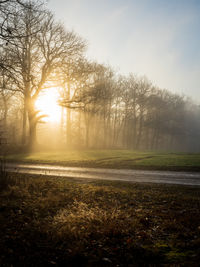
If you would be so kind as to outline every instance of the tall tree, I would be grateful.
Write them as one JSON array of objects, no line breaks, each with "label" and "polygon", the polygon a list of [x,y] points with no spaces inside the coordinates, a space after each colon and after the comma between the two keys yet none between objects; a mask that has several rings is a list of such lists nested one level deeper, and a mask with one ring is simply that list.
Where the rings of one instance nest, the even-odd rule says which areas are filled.
[{"label": "tall tree", "polygon": [[20,36],[19,38],[15,38],[14,42],[8,44],[6,48],[10,57],[13,58],[14,63],[14,67],[12,70],[12,74],[18,87],[18,89],[24,97],[24,120],[26,120],[26,112],[28,117],[29,127],[29,145],[31,146],[36,143],[36,128],[37,124],[44,115],[39,115],[39,111],[35,109],[35,103],[40,93],[46,89],[56,84],[55,73],[65,62],[83,52],[85,48],[85,42],[73,32],[65,30],[61,24],[55,22],[52,14],[45,10],[39,10],[35,4],[31,3],[20,12],[20,16],[15,23],[14,32],[15,36]]}]

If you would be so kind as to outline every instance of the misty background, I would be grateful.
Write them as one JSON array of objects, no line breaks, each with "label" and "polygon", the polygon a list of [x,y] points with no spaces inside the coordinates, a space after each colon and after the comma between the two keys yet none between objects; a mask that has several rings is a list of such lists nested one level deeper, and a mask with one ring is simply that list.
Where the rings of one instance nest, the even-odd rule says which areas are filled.
[{"label": "misty background", "polygon": [[199,103],[200,101],[200,48],[200,39],[199,35],[200,21],[200,2],[197,0],[143,0],[139,1],[133,0],[111,0],[107,1],[87,0],[50,0],[48,6],[54,13],[57,18],[62,21],[66,27],[71,28],[87,39],[89,45],[87,54],[89,58],[95,59],[102,63],[107,63],[111,65],[123,74],[127,74],[131,72],[141,75],[146,75],[153,83],[162,88],[168,89],[174,92],[189,96]]},{"label": "misty background", "polygon": [[6,143],[13,149],[20,150],[24,147],[31,149],[41,144],[45,149],[50,148],[64,149],[75,148],[116,148],[125,149],[200,152],[200,109],[199,80],[200,60],[199,45],[200,39],[198,33],[200,21],[199,16],[200,6],[198,1],[124,1],[77,1],[51,0],[46,5],[39,1],[25,1],[20,6],[15,0],[11,6],[1,2],[1,30],[0,39],[1,43],[0,54],[1,77],[0,82],[0,137],[1,143]]}]

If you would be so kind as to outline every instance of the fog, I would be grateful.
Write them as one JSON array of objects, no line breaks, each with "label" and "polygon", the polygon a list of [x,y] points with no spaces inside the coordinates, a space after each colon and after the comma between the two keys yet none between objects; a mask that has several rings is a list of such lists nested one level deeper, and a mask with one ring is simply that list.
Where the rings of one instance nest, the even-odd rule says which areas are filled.
[{"label": "fog", "polygon": [[[46,103],[44,94],[42,97],[42,102],[38,101],[41,106],[36,106],[41,109],[39,114],[47,116],[37,122],[36,133],[36,139],[33,147],[40,150],[59,149],[117,149],[132,149],[136,150],[199,152],[200,150],[200,108],[188,99],[165,90],[154,87],[147,78],[134,75],[117,77],[114,73],[110,74],[110,69],[103,68],[104,73],[90,73],[90,75],[100,75],[91,86],[81,87],[81,89],[74,87],[70,84],[71,88],[65,87],[62,92],[61,88],[56,89],[62,94],[68,95],[70,89],[70,98],[66,97],[55,98],[55,105],[50,101],[48,107],[48,90],[46,90]],[[1,105],[1,114],[2,118],[1,129],[1,137],[6,138],[6,141],[11,148],[17,149],[21,149],[30,145],[29,124],[26,124],[26,136],[24,144],[22,139],[23,131],[23,111],[17,100],[14,106],[11,100],[8,104],[8,110],[5,121],[3,105]],[[52,117],[52,112],[56,105],[55,116]],[[61,112],[56,112],[58,107]],[[43,111],[43,103],[45,103]]]},{"label": "fog", "polygon": [[132,72],[142,75],[147,75],[150,80],[155,84],[172,92],[190,96],[195,101],[200,102],[200,92],[199,94],[200,83],[199,79],[200,73],[200,55],[199,50],[200,42],[199,33],[200,21],[199,17],[200,9],[199,1],[192,0],[190,1],[183,0],[179,1],[170,0],[166,1],[154,0],[142,0],[138,1],[134,0],[102,1],[92,0],[50,0],[48,6],[55,14],[56,18],[63,21],[64,25],[73,29],[86,38],[89,44],[87,54],[89,58],[94,59],[101,63],[105,62],[112,65],[123,74],[127,75]]},{"label": "fog", "polygon": [[[135,150],[200,152],[200,109],[197,101],[188,97],[160,87],[152,80],[143,75],[135,73],[121,74],[112,67],[88,58],[87,41],[77,33],[66,28],[60,23],[56,21],[54,15],[41,3],[30,2],[25,6],[16,4],[15,9],[6,3],[2,5],[1,33],[0,38],[1,45],[0,52],[0,142],[6,145],[9,151],[25,151],[35,149],[90,149],[94,148],[103,149],[131,149]],[[140,63],[145,60],[146,65],[152,66],[154,73],[159,72],[160,68],[151,64],[148,56],[142,55]],[[174,85],[179,77],[172,68]],[[166,35],[160,42],[164,44],[169,43]],[[117,12],[114,17],[119,16],[122,12]],[[7,16],[7,12],[11,12],[13,16]],[[145,36],[142,43],[146,42]],[[153,47],[153,42],[148,47]],[[136,51],[136,57],[140,53]],[[155,58],[153,52],[151,57]]]}]

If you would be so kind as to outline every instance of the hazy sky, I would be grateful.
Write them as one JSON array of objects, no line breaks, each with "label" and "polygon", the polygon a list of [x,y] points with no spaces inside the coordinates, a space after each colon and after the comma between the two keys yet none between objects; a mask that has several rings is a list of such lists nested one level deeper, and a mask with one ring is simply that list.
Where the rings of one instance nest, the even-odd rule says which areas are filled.
[{"label": "hazy sky", "polygon": [[58,20],[63,21],[67,29],[72,29],[88,41],[88,57],[95,59],[100,63],[108,63],[121,73],[126,74],[130,72],[142,75],[146,75],[152,82],[162,88],[170,89],[172,91],[191,96],[200,103],[200,0],[49,0],[48,6],[55,14]]}]

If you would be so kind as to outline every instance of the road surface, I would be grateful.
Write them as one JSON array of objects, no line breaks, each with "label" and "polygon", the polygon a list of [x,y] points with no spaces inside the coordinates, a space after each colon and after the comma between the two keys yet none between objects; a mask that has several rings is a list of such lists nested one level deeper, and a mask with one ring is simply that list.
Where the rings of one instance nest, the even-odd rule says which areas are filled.
[{"label": "road surface", "polygon": [[43,164],[7,164],[6,169],[10,172],[24,173],[33,174],[48,175],[65,177],[72,178],[97,179],[134,182],[153,183],[157,183],[172,184],[200,186],[200,173],[196,172],[186,172],[164,171],[133,170],[125,169],[108,169],[92,168],[72,167],[68,167],[58,166]]}]

